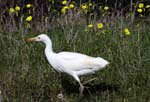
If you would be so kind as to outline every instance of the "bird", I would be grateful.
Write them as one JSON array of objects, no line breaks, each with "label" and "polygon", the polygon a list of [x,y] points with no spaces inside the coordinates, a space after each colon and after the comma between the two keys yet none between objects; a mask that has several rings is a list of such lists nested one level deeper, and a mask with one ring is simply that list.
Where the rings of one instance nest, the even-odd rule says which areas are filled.
[{"label": "bird", "polygon": [[84,85],[81,82],[79,77],[83,75],[89,74],[93,74],[97,71],[101,69],[102,69],[108,65],[109,65],[109,62],[106,60],[100,57],[93,57],[83,54],[76,52],[63,52],[55,53],[53,50],[52,46],[52,42],[48,35],[46,34],[41,34],[37,36],[25,39],[27,43],[28,42],[34,42],[32,41],[43,42],[46,46],[44,51],[45,53],[45,55],[49,63],[56,71],[65,73],[71,76],[79,83],[80,87],[79,86],[80,96],[84,95],[83,94],[84,89]]}]

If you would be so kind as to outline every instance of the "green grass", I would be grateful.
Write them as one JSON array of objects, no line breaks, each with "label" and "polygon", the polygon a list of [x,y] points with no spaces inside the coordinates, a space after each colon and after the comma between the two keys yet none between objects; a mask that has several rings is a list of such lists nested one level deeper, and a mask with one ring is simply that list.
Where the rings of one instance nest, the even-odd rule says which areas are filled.
[{"label": "green grass", "polygon": [[[30,31],[25,35],[20,34],[20,31],[16,32],[9,32],[1,30],[0,33],[0,53],[1,57],[0,62],[0,89],[2,92],[1,96],[2,96],[4,101],[17,102],[38,102],[61,102],[78,102],[76,101],[85,102],[146,102],[150,101],[150,62],[150,32],[149,25],[145,23],[138,27],[135,25],[130,26],[131,34],[130,36],[123,35],[121,26],[118,22],[113,28],[108,27],[104,28],[108,31],[105,34],[99,31],[85,31],[85,25],[79,24],[81,25],[66,26],[62,29],[61,27],[54,27],[47,32],[52,40],[53,44],[53,48],[55,52],[68,51],[73,51],[83,53],[92,56],[99,56],[104,58],[110,62],[110,65],[106,68],[102,70],[97,72],[96,75],[87,75],[81,77],[82,81],[83,82],[93,77],[97,77],[98,79],[87,84],[90,88],[85,90],[85,95],[83,98],[79,98],[79,94],[78,89],[79,85],[72,77],[65,74],[60,74],[53,70],[46,59],[44,53],[44,44],[35,42],[33,43],[26,43],[23,38],[34,36],[40,34],[35,31]],[[62,92],[63,96],[63,99],[58,98],[58,94]]]}]

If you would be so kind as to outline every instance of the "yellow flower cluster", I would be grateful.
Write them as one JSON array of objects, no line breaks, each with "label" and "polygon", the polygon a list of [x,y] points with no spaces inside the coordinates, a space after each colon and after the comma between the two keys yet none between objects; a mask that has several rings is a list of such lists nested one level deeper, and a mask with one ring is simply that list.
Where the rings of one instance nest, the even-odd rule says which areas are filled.
[{"label": "yellow flower cluster", "polygon": [[144,9],[149,9],[150,7],[150,5],[149,4],[145,5],[143,4],[145,3],[139,3],[138,6],[137,11],[138,13],[142,13],[142,12],[146,10]]},{"label": "yellow flower cluster", "polygon": [[138,6],[137,12],[140,13],[144,12],[143,11],[144,5],[143,3],[139,3]]},{"label": "yellow flower cluster", "polygon": [[[16,8],[11,7],[10,9],[9,7],[9,12],[12,13],[16,12],[17,17],[18,15],[18,10],[19,12],[21,8],[19,8],[21,7],[17,5],[17,6],[14,7]],[[28,16],[26,19],[27,22],[31,22],[32,20],[32,16]],[[27,4],[26,7],[27,8],[31,8],[33,6],[31,4]]]},{"label": "yellow flower cluster", "polygon": [[109,9],[108,5],[107,7],[106,5],[104,8],[105,11],[108,11]]},{"label": "yellow flower cluster", "polygon": [[125,36],[126,35],[130,35],[130,32],[128,28],[125,28],[124,31]]},{"label": "yellow flower cluster", "polygon": [[28,16],[26,19],[27,22],[31,22],[32,20],[32,16]]},{"label": "yellow flower cluster", "polygon": [[85,3],[81,5],[81,7],[83,10],[87,10],[88,9],[88,5]]},{"label": "yellow flower cluster", "polygon": [[144,6],[144,4],[143,3],[139,3],[138,7],[141,8],[145,7]]},{"label": "yellow flower cluster", "polygon": [[73,9],[75,6],[74,4],[69,4],[69,8]]},{"label": "yellow flower cluster", "polygon": [[[104,23],[99,22],[101,23],[97,23],[97,27],[98,29],[102,29],[104,25],[102,24]],[[94,27],[94,25],[93,24],[89,24],[86,26],[90,29]]]},{"label": "yellow flower cluster", "polygon": [[10,13],[14,13],[15,11],[15,9],[11,7],[9,10]]},{"label": "yellow flower cluster", "polygon": [[[21,7],[20,9],[20,6],[16,5],[18,6],[15,6],[15,8],[11,7],[10,9],[9,7],[9,12],[12,13],[14,13],[16,11],[20,11]],[[26,7],[27,8],[31,8],[33,6],[31,4],[27,4]]]},{"label": "yellow flower cluster", "polygon": [[103,23],[98,23],[97,26],[98,29],[102,29],[103,27]]},{"label": "yellow flower cluster", "polygon": [[20,6],[16,6],[15,9],[16,11],[20,11]]},{"label": "yellow flower cluster", "polygon": [[61,2],[63,3],[61,4],[66,5],[67,4],[67,0],[65,0]]},{"label": "yellow flower cluster", "polygon": [[31,4],[27,4],[26,7],[27,8],[31,8],[33,6]]},{"label": "yellow flower cluster", "polygon": [[[31,15],[26,17],[26,22],[28,22],[27,24],[27,28],[30,28],[30,23],[29,22],[33,21],[32,20],[32,16]],[[28,3],[27,5],[26,3],[26,8],[29,9],[30,12],[30,8],[32,7],[32,4]]]},{"label": "yellow flower cluster", "polygon": [[62,1],[63,6],[64,5],[61,10],[61,11],[64,15],[66,13],[68,9],[72,9],[76,7],[75,6],[73,3],[68,4],[68,2],[69,1],[66,0]]},{"label": "yellow flower cluster", "polygon": [[144,11],[140,8],[138,8],[137,11],[138,12],[140,13]]},{"label": "yellow flower cluster", "polygon": [[89,24],[88,27],[89,28],[93,28],[93,24]]},{"label": "yellow flower cluster", "polygon": [[9,7],[9,12],[12,13],[14,13],[16,11],[20,11],[20,6],[16,6],[15,8],[11,7],[10,9]]},{"label": "yellow flower cluster", "polygon": [[61,12],[65,14],[67,10],[69,7],[68,6],[64,6],[61,10]]},{"label": "yellow flower cluster", "polygon": [[89,9],[94,7],[93,3],[84,3],[81,5],[81,9],[85,11]]}]

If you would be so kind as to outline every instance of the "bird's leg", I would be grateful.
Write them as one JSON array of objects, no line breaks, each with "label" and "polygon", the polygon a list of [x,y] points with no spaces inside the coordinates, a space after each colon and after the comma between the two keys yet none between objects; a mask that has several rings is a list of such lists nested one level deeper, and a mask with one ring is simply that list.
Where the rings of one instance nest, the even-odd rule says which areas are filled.
[{"label": "bird's leg", "polygon": [[98,78],[93,78],[83,83],[83,85],[84,85],[92,81],[97,79]]},{"label": "bird's leg", "polygon": [[84,87],[80,81],[79,77],[74,73],[72,75],[78,82],[80,86],[79,90],[80,92],[80,97],[83,96]]},{"label": "bird's leg", "polygon": [[82,83],[78,83],[80,84],[80,89],[79,87],[80,93],[80,97],[83,96],[84,86],[83,87]]}]

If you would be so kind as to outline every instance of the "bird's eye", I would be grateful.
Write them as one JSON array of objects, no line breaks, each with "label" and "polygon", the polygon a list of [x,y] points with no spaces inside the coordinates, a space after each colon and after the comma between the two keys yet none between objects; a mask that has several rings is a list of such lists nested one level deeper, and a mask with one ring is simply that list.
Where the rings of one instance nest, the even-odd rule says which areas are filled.
[{"label": "bird's eye", "polygon": [[37,38],[40,39],[40,37]]}]

